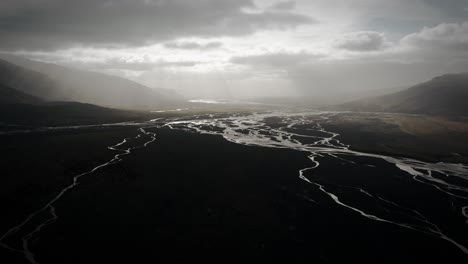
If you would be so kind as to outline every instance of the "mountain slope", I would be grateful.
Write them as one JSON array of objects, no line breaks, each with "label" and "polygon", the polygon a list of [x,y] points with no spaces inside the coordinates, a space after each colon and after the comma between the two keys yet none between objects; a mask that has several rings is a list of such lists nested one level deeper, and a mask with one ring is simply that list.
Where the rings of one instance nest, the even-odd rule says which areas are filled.
[{"label": "mountain slope", "polygon": [[49,84],[52,88],[42,97],[49,100],[74,101],[105,106],[116,108],[135,109],[152,109],[179,103],[182,101],[181,96],[170,90],[162,89],[153,89],[123,78],[95,72],[86,71],[64,67],[53,64],[37,62],[14,56],[2,54],[1,57],[9,62],[21,67],[44,74],[53,81],[53,84]]},{"label": "mountain slope", "polygon": [[463,73],[459,74],[448,74],[437,77],[429,81],[412,87],[406,90],[392,94],[353,101],[339,106],[339,108],[353,111],[388,112],[395,112],[417,114],[442,115],[451,116],[468,116],[468,73]]},{"label": "mountain slope", "polygon": [[6,86],[2,84],[0,84],[0,104],[36,104],[44,102],[40,98],[27,94]]},{"label": "mountain slope", "polygon": [[46,75],[21,67],[0,59],[0,84],[15,90],[34,96],[47,99],[52,101],[55,100],[59,100],[63,99],[64,95],[62,94],[58,84]]},{"label": "mountain slope", "polygon": [[37,97],[27,94],[4,85],[0,83],[0,131],[4,129],[3,124],[16,125],[39,126],[74,125],[81,125],[107,123],[142,120],[147,120],[151,118],[150,114],[146,112],[142,112],[112,109],[89,104],[78,103],[74,102],[47,102]]},{"label": "mountain slope", "polygon": [[57,100],[61,99],[60,93],[63,91],[56,82],[44,74],[26,69],[8,62],[0,60],[0,131],[5,129],[4,125],[16,125],[39,126],[74,125],[109,123],[142,120],[148,120],[152,116],[147,112],[141,112],[113,109],[90,104],[73,102],[53,102],[42,99]]}]

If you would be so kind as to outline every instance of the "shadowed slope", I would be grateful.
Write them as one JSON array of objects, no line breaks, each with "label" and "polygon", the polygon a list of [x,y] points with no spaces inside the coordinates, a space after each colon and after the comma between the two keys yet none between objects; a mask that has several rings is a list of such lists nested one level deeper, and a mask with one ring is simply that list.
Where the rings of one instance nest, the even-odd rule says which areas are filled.
[{"label": "shadowed slope", "polygon": [[[40,84],[42,94],[33,94],[54,101],[75,101],[117,108],[134,109],[153,109],[156,107],[168,106],[182,102],[182,97],[172,90],[162,89],[153,89],[123,78],[90,71],[86,71],[64,67],[55,64],[43,63],[5,54],[1,54],[0,56],[11,64],[15,64],[12,70],[6,74],[2,73],[3,78],[8,77],[17,80],[30,79],[27,74],[17,75],[14,71],[19,69],[30,74],[30,71],[35,71],[37,76],[40,73],[48,78],[46,84],[39,80],[34,83]],[[30,93],[32,92],[21,89],[20,90]]]},{"label": "shadowed slope", "polygon": [[339,106],[342,109],[357,111],[395,112],[417,114],[441,115],[452,116],[468,116],[468,72],[461,74],[449,74],[437,77],[429,81],[412,87],[406,90],[400,92],[382,96],[363,99],[343,104]]}]

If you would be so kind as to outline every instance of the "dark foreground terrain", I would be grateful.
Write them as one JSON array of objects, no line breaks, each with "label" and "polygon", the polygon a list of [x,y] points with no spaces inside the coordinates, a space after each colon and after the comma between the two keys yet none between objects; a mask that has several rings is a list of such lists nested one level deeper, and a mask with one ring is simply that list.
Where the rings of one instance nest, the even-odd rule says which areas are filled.
[{"label": "dark foreground terrain", "polygon": [[[418,263],[426,261],[445,263],[464,263],[468,260],[467,191],[467,168],[449,156],[446,163],[436,163],[432,148],[424,156],[420,147],[402,149],[405,155],[397,155],[396,139],[389,143],[388,135],[376,135],[362,129],[350,129],[349,116],[295,113],[269,113],[253,115],[223,115],[164,119],[153,122],[123,126],[54,129],[40,132],[0,134],[2,150],[1,207],[0,233],[3,245],[0,249],[0,263],[154,263],[160,261],[167,263],[216,262],[223,263],[282,261],[289,263],[339,263],[343,262],[380,263]],[[389,122],[366,117],[352,123],[362,128],[362,122],[373,122],[374,131],[396,132],[383,125]],[[79,184],[68,190],[48,207],[40,209],[73,182],[73,177],[102,166],[78,179]],[[374,140],[381,140],[387,149],[379,152]],[[11,230],[34,212],[39,212],[17,229]],[[466,154],[459,150],[455,158],[463,160]],[[443,151],[453,153],[451,146]],[[417,136],[399,131],[409,137]],[[116,154],[129,154],[115,158]]]}]

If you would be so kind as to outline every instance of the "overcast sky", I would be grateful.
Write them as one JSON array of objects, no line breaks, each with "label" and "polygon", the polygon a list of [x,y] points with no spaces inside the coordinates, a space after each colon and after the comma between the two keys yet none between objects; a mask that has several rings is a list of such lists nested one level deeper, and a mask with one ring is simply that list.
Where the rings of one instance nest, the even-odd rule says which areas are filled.
[{"label": "overcast sky", "polygon": [[68,0],[0,0],[0,50],[26,56],[33,59],[123,76],[150,86],[174,89],[189,97],[245,97],[283,95],[300,95],[325,96],[350,93],[355,91],[408,86],[444,73],[468,71],[468,0],[303,0],[289,1],[255,0]]}]

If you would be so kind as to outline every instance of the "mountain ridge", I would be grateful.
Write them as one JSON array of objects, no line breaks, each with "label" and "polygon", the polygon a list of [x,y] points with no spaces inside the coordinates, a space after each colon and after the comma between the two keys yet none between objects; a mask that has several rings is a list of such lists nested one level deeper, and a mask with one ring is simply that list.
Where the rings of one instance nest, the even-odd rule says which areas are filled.
[{"label": "mountain ridge", "polygon": [[0,83],[0,104],[37,104],[45,102],[43,100],[39,98],[25,93],[4,85]]},{"label": "mountain ridge", "polygon": [[413,114],[442,115],[440,116],[468,116],[468,73],[459,73],[455,74],[445,74],[434,78],[426,82],[420,83],[400,92],[379,96],[361,99],[339,105],[338,108],[344,110],[378,112],[393,112]]},{"label": "mountain ridge", "polygon": [[[44,96],[40,97],[50,101],[70,101],[86,103],[115,108],[141,110],[148,110],[179,103],[182,101],[182,97],[175,92],[165,89],[154,89],[124,78],[107,74],[77,69],[62,66],[55,64],[39,62],[7,54],[0,54],[0,59],[14,65],[36,73],[46,75],[48,82],[40,90],[47,91]],[[32,94],[36,96],[41,96],[38,93]],[[35,82],[41,84],[40,80]],[[31,93],[23,90],[24,92]]]}]

